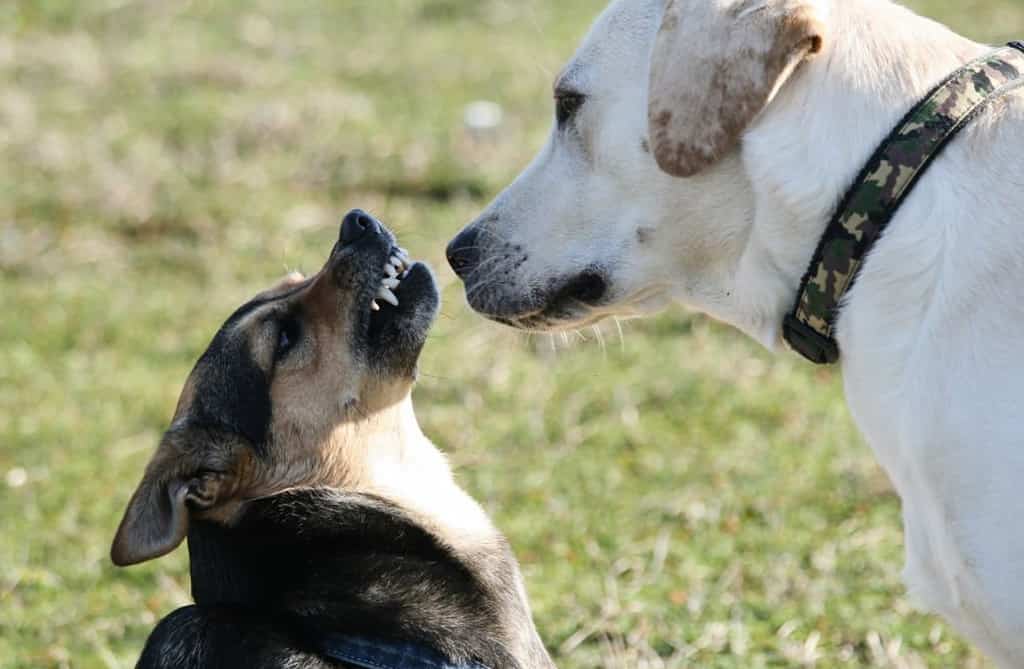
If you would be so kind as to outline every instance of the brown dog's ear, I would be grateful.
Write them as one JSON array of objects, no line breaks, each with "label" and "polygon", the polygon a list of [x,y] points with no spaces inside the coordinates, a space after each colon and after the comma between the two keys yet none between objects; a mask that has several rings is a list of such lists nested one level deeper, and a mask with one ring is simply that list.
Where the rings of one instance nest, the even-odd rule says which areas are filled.
[{"label": "brown dog's ear", "polygon": [[652,54],[648,111],[652,150],[662,170],[677,177],[693,176],[716,162],[737,145],[741,135],[805,58],[822,50],[825,30],[813,0],[667,0],[663,20]]},{"label": "brown dog's ear", "polygon": [[157,558],[174,550],[184,539],[188,532],[190,511],[210,509],[217,503],[223,476],[209,472],[199,473],[166,437],[148,467],[142,481],[132,497],[117,531],[111,549],[111,559],[116,566],[129,566]]},{"label": "brown dog's ear", "polygon": [[181,543],[188,531],[189,512],[187,507],[188,485],[180,480],[164,481],[157,480],[147,475],[133,494],[113,541],[110,557],[116,566],[127,566],[147,561],[169,553]]}]

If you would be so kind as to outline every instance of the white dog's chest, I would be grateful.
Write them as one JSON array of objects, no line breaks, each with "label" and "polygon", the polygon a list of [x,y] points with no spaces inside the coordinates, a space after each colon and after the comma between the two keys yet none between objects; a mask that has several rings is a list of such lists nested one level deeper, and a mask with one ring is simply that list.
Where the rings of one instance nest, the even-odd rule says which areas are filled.
[{"label": "white dog's chest", "polygon": [[941,615],[958,629],[970,633],[973,640],[995,656],[1000,651],[998,638],[984,621],[990,618],[992,608],[983,587],[979,586],[970,566],[977,558],[955,533],[958,522],[964,520],[953,515],[943,483],[930,478],[931,467],[920,459],[925,450],[920,445],[906,442],[899,403],[879,396],[858,383],[858,375],[852,374],[846,380],[848,404],[881,466],[885,469],[901,500],[904,530],[905,560],[903,579],[912,603],[921,610]]},{"label": "white dog's chest", "polygon": [[[853,294],[840,323],[847,402],[855,420],[902,500],[906,556],[904,579],[912,600],[923,609],[940,614],[1003,666],[1019,666],[1024,654],[1024,603],[1019,596],[1024,569],[1017,566],[1024,538],[1018,518],[1024,509],[1024,437],[1012,416],[1024,416],[1024,388],[1013,357],[989,343],[993,331],[1013,331],[1007,311],[993,298],[989,307],[962,313],[949,282],[929,274],[928,267],[941,268],[939,245],[913,233],[913,220],[926,220],[931,199],[927,188],[899,217],[886,244],[881,245],[855,290],[868,299]],[[895,291],[888,267],[909,268],[919,281],[903,281]],[[959,244],[959,251],[969,253],[968,245]]]}]

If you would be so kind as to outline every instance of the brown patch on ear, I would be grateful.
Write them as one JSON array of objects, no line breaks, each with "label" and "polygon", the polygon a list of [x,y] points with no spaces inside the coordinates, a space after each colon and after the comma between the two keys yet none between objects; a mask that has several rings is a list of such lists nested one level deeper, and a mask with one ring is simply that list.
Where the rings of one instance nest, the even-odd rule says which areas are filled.
[{"label": "brown patch on ear", "polygon": [[669,0],[652,55],[648,116],[654,156],[663,171],[678,177],[694,176],[719,160],[737,145],[741,135],[804,59],[823,50],[825,27],[810,0],[766,0],[737,3],[726,0]]}]

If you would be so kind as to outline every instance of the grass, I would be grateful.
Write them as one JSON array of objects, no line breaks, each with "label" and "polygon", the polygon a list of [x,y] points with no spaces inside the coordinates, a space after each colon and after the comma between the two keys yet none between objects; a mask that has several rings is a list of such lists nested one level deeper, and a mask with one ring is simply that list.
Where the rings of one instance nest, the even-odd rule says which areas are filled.
[{"label": "grass", "polygon": [[[292,267],[314,268],[327,252],[341,214],[353,205],[371,209],[399,230],[407,247],[440,269],[443,243],[528,161],[547,128],[549,82],[603,3],[598,0],[400,0],[345,2],[249,0],[14,0],[0,5],[0,289],[6,313],[0,324],[0,667],[130,667],[154,621],[189,598],[184,552],[133,570],[115,570],[105,557],[119,515],[172,411],[181,382],[215,328],[235,305]],[[765,353],[729,329],[678,312],[626,327],[622,339],[612,326],[584,341],[522,337],[469,314],[452,274],[441,269],[447,306],[424,357],[417,402],[424,427],[453,457],[468,488],[490,508],[522,558],[540,629],[561,667],[983,667],[986,663],[933,618],[912,612],[900,586],[901,542],[898,502],[848,418],[836,374]],[[1017,0],[921,0],[914,5],[972,35],[994,41],[1024,33],[1024,10]],[[477,98],[500,101],[507,117],[498,137],[475,139],[463,130],[462,109]]]}]

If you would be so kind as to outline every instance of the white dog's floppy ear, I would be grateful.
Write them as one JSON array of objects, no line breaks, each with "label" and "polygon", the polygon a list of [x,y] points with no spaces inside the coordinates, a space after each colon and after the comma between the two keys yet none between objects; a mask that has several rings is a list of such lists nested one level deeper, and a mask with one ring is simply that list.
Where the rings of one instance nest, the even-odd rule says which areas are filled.
[{"label": "white dog's floppy ear", "polygon": [[661,27],[652,54],[648,111],[652,149],[661,170],[678,177],[692,176],[718,161],[737,144],[742,134],[804,59],[821,51],[825,32],[816,0],[667,0]]}]

